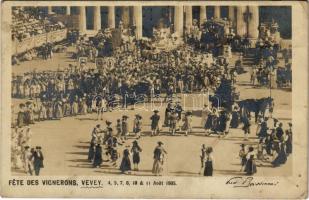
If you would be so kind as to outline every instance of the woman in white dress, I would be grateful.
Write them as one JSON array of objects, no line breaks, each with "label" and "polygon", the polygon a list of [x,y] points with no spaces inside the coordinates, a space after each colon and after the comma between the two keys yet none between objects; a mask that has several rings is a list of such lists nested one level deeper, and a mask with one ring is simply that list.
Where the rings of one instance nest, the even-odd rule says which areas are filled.
[{"label": "woman in white dress", "polygon": [[201,126],[204,127],[207,120],[208,116],[210,112],[210,110],[208,106],[208,105],[205,104],[202,110],[201,117]]}]

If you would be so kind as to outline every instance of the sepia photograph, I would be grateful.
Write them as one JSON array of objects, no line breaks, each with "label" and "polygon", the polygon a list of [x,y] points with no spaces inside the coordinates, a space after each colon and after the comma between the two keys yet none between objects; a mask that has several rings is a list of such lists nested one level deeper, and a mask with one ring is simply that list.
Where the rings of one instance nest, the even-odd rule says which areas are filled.
[{"label": "sepia photograph", "polygon": [[[7,2],[6,16],[7,24],[3,30],[7,37],[5,42],[9,47],[5,51],[6,68],[10,68],[9,73],[3,74],[1,81],[10,93],[6,94],[10,102],[6,107],[7,114],[6,151],[8,158],[6,176],[20,179],[38,181],[38,185],[78,185],[80,191],[84,187],[118,187],[123,184],[138,187],[142,179],[150,187],[178,187],[181,182],[175,180],[187,178],[213,180],[224,179],[225,187],[247,187],[260,185],[256,190],[266,191],[277,186],[283,187],[274,177],[285,179],[298,174],[292,173],[299,168],[300,157],[296,157],[294,135],[306,135],[308,127],[297,127],[304,132],[295,132],[294,125],[294,109],[294,96],[303,86],[307,95],[307,79],[294,79],[295,69],[308,76],[307,62],[301,66],[301,60],[295,61],[295,44],[294,15],[293,3],[259,4],[227,2],[159,3],[154,1],[135,3],[97,1],[93,2],[73,2],[31,3],[26,1],[21,3]],[[74,177],[104,177],[104,181],[92,182],[75,182]],[[307,108],[297,106],[304,117]],[[253,182],[260,177],[267,178],[265,182]],[[69,179],[52,180],[47,177],[62,177]],[[4,184],[15,185],[10,177]],[[307,167],[307,159],[303,161],[302,169]],[[294,92],[294,80],[299,84]],[[307,158],[306,145],[302,153]],[[112,177],[124,178],[124,183]],[[216,198],[215,192],[206,198]],[[307,15],[305,7],[301,12]],[[301,104],[306,100],[298,98]],[[163,194],[157,197],[171,197]],[[193,195],[177,197],[197,197]],[[136,197],[156,197],[145,195]],[[123,193],[117,197],[125,197]]]}]

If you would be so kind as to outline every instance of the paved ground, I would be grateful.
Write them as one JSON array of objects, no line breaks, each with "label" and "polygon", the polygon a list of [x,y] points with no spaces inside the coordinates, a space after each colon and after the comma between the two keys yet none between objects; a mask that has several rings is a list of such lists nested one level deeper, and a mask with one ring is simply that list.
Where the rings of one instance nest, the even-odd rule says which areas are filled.
[{"label": "paved ground", "polygon": [[[218,138],[215,134],[208,137],[204,136],[203,131],[200,127],[200,118],[196,114],[193,118],[193,134],[186,137],[181,134],[174,136],[170,136],[166,133],[156,137],[150,137],[150,122],[149,118],[152,113],[151,111],[142,111],[144,122],[143,130],[144,136],[138,141],[143,150],[141,156],[140,171],[131,173],[134,175],[151,175],[153,151],[156,145],[157,141],[162,141],[168,153],[165,172],[167,175],[184,176],[199,176],[200,164],[200,148],[202,144],[211,145],[214,149],[214,176],[235,175],[241,175],[240,168],[240,161],[238,157],[238,152],[242,143],[255,146],[257,142],[255,135],[256,125],[251,126],[252,132],[248,141],[243,142],[243,133],[241,129],[231,129],[229,134],[224,138]],[[136,110],[116,111],[105,113],[103,121],[99,122],[95,120],[96,116],[94,114],[90,114],[83,116],[65,118],[58,120],[48,121],[37,123],[31,127],[33,132],[32,146],[41,145],[45,158],[45,167],[41,172],[42,175],[110,175],[119,174],[119,169],[110,166],[106,161],[101,168],[92,168],[91,164],[87,162],[87,155],[91,132],[94,126],[99,123],[105,126],[104,122],[106,119],[111,120],[114,126],[116,119],[120,118],[125,112],[129,117],[129,130],[132,130],[132,125],[133,117],[136,112],[141,112]],[[13,73],[18,74],[35,69],[40,70],[52,69],[56,70],[59,66],[62,67],[75,62],[63,54],[56,54],[54,59],[46,61],[37,60],[23,63],[21,65],[13,67]],[[277,89],[272,91],[272,96],[275,100],[275,109],[274,116],[284,123],[285,128],[287,122],[291,120],[291,92]],[[263,97],[269,96],[269,89],[263,88],[254,88],[249,83],[249,73],[238,76],[237,88],[240,92],[240,99],[246,98]],[[258,176],[288,176],[292,171],[291,155],[286,164],[278,168],[272,168],[270,163],[264,163],[258,167]],[[163,118],[165,105],[159,112]],[[130,138],[125,145],[131,144],[134,139]],[[189,99],[195,99],[199,96],[190,95]],[[13,171],[13,174],[22,174],[17,171]],[[14,99],[13,101],[15,105],[19,100]],[[123,147],[119,149],[121,153]]]}]

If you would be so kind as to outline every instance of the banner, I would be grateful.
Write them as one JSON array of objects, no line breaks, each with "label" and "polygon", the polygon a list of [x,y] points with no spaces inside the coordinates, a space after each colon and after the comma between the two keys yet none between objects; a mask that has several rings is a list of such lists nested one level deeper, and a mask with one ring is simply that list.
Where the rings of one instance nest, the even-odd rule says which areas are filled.
[{"label": "banner", "polygon": [[105,64],[104,58],[96,58],[95,61],[96,67],[98,70],[102,70],[104,67],[104,62]]}]

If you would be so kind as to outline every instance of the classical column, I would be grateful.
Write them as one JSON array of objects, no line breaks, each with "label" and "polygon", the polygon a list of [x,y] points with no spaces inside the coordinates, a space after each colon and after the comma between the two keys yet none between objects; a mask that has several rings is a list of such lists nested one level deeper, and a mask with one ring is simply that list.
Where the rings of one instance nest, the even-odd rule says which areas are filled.
[{"label": "classical column", "polygon": [[70,6],[66,6],[66,15],[71,15],[71,13]]},{"label": "classical column", "polygon": [[200,9],[200,25],[201,25],[207,20],[206,7],[207,6],[201,6]]},{"label": "classical column", "polygon": [[221,6],[214,6],[214,18],[216,19],[220,19],[221,18],[220,7]]},{"label": "classical column", "polygon": [[52,14],[52,6],[48,6],[48,14]]},{"label": "classical column", "polygon": [[237,35],[242,36],[246,36],[246,23],[244,19],[244,14],[246,11],[246,6],[237,6],[237,18],[236,23]]},{"label": "classical column", "polygon": [[228,6],[228,19],[232,21],[234,24],[235,20],[235,11],[234,13],[235,9],[235,6]]},{"label": "classical column", "polygon": [[84,6],[80,6],[79,9],[79,28],[80,32],[85,32],[86,30],[86,7]]},{"label": "classical column", "polygon": [[136,28],[135,33],[137,39],[143,38],[142,37],[143,28],[142,17],[142,6],[134,6],[133,9],[133,22]]},{"label": "classical column", "polygon": [[184,18],[183,13],[183,6],[175,6],[174,19],[174,29],[175,29],[174,31],[178,33],[179,37],[183,38],[183,22]]},{"label": "classical column", "polygon": [[259,34],[258,28],[259,24],[259,7],[257,6],[249,6],[249,11],[250,17],[248,23],[248,37],[253,39],[257,39]]},{"label": "classical column", "polygon": [[93,18],[94,22],[94,30],[95,30],[97,31],[101,29],[101,13],[100,6],[95,6],[94,9],[94,14],[93,16],[94,20]]},{"label": "classical column", "polygon": [[121,19],[123,23],[124,28],[128,28],[130,24],[130,11],[129,6],[126,6],[122,7],[122,14]]},{"label": "classical column", "polygon": [[192,20],[193,22],[192,15],[192,6],[185,6],[185,22],[186,20],[185,25],[187,31],[190,32],[192,25]]},{"label": "classical column", "polygon": [[108,27],[111,28],[115,28],[115,7],[113,6],[109,6],[108,9]]}]

